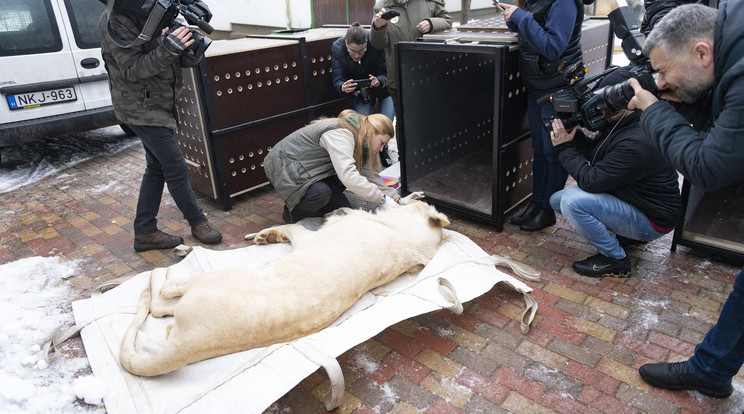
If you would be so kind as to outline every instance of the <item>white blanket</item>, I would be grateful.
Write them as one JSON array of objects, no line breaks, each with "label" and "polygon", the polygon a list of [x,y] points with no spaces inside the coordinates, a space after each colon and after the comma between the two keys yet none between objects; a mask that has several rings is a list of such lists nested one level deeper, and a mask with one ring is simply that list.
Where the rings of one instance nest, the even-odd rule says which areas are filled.
[{"label": "white blanket", "polygon": [[[494,267],[501,259],[495,256],[490,256],[468,238],[458,233],[445,230],[447,239],[430,263],[418,274],[404,274],[392,282],[368,293],[329,327],[317,333],[292,342],[233,354],[196,363],[174,372],[155,377],[140,377],[129,374],[119,366],[118,357],[121,340],[135,313],[140,293],[150,284],[150,272],[143,272],[101,295],[72,303],[77,325],[88,325],[80,332],[94,374],[110,385],[104,401],[108,413],[178,413],[227,412],[260,413],[322,365],[331,379],[332,392],[325,404],[330,411],[340,403],[344,387],[342,374],[335,357],[400,321],[417,315],[444,308],[461,311],[460,301],[468,301],[488,291],[497,283],[505,283],[523,295],[526,305],[521,321],[525,334],[538,306],[528,294],[532,289],[522,282]],[[253,246],[227,251],[215,251],[197,247],[181,262],[173,266],[193,275],[212,269],[243,266],[257,268],[271,266],[272,262],[291,251],[291,244],[273,244],[266,246]],[[138,344],[151,340],[155,344],[164,338],[168,318],[159,319],[149,316],[138,337]]]}]

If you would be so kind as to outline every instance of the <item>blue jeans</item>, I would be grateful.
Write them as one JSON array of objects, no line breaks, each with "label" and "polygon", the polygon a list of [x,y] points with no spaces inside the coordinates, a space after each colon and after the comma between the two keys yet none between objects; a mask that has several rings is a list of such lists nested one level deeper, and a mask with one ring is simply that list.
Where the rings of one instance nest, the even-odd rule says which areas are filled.
[{"label": "blue jeans", "polygon": [[[392,97],[388,96],[387,97],[379,101],[380,107],[380,113],[388,117],[392,122],[394,118],[395,114]],[[368,115],[372,113],[376,100],[374,99],[367,103],[363,103],[360,98],[354,97],[354,105],[353,109],[358,113]]]},{"label": "blue jeans", "polygon": [[568,174],[560,163],[556,152],[548,134],[542,124],[542,119],[547,119],[555,114],[551,104],[537,105],[536,101],[540,98],[553,92],[551,89],[547,91],[532,91],[528,93],[528,120],[534,157],[533,164],[533,176],[532,201],[541,205],[545,208],[550,208],[549,202],[551,195],[565,187]]},{"label": "blue jeans", "polygon": [[571,187],[554,193],[550,199],[550,204],[553,209],[565,216],[572,225],[588,242],[596,247],[599,253],[615,259],[622,259],[627,255],[616,239],[611,233],[640,241],[651,241],[664,235],[655,230],[646,215],[634,206],[612,195],[604,193],[589,193],[577,187]]},{"label": "blue jeans", "polygon": [[129,125],[141,140],[145,149],[146,165],[140,188],[135,219],[133,225],[135,234],[149,234],[157,231],[157,216],[165,184],[167,184],[169,192],[191,227],[207,220],[201,209],[197,204],[192,187],[188,178],[188,167],[180,148],[174,137],[171,128]]},{"label": "blue jeans", "polygon": [[687,364],[690,371],[702,379],[709,381],[714,384],[729,384],[744,363],[744,301],[744,268],[736,277],[733,289],[725,303],[717,322],[708,332],[702,342],[696,346],[694,355]]}]

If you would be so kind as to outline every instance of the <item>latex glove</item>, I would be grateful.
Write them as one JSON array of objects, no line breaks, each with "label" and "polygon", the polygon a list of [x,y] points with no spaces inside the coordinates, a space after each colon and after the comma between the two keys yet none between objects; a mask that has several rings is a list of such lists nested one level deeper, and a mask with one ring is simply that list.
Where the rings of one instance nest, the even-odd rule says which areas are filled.
[{"label": "latex glove", "polygon": [[384,203],[379,206],[383,209],[397,208],[401,206],[390,197],[385,197]]},{"label": "latex glove", "polygon": [[407,196],[400,199],[398,203],[401,205],[406,205],[409,201],[414,200],[422,199],[426,195],[421,191],[415,191],[417,192],[413,192]]}]

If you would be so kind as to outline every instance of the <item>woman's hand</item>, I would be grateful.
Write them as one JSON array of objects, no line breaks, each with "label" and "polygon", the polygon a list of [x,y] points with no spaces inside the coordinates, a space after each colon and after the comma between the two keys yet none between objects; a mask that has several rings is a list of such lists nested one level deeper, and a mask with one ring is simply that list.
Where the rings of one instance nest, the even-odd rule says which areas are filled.
[{"label": "woman's hand", "polygon": [[355,91],[357,84],[352,80],[354,79],[350,79],[348,80],[342,84],[342,88],[341,88],[344,93],[351,93]]},{"label": "woman's hand", "polygon": [[514,12],[515,10],[519,9],[519,7],[511,4],[494,2],[494,6],[498,6],[505,10],[502,13],[505,22],[507,22],[511,21],[511,16]]}]

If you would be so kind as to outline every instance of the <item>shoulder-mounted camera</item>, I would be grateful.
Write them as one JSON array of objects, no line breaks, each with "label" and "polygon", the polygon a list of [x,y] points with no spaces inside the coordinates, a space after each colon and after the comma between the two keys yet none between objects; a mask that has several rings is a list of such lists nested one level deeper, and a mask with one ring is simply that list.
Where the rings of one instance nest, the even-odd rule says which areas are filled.
[{"label": "shoulder-mounted camera", "polygon": [[[580,61],[578,64],[565,68],[562,74],[570,86],[537,100],[538,105],[552,103],[556,117],[542,121],[544,127],[548,132],[552,131],[552,119],[561,119],[567,131],[579,125],[593,132],[608,124],[607,118],[627,107],[628,103],[634,95],[634,91],[627,80],[617,84],[599,87],[603,79],[620,68],[612,67],[593,77],[584,78],[585,69]],[[621,39],[623,51],[630,61],[628,68],[631,77],[637,79],[642,87],[655,95],[660,96],[656,83],[655,74],[649,60],[642,53],[642,47],[645,37],[640,31],[636,23],[627,24],[635,21],[632,12],[626,5],[612,11],[608,16],[616,36]]]}]

